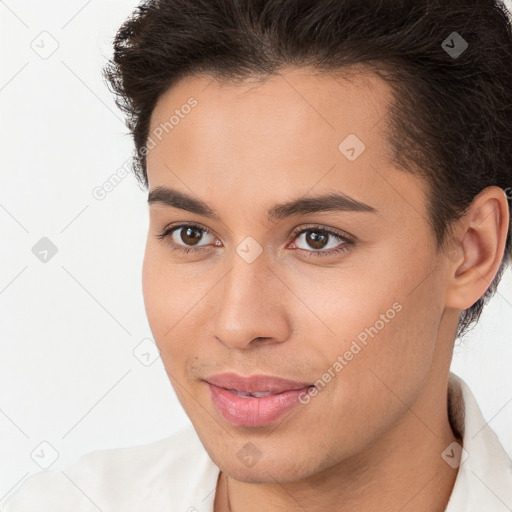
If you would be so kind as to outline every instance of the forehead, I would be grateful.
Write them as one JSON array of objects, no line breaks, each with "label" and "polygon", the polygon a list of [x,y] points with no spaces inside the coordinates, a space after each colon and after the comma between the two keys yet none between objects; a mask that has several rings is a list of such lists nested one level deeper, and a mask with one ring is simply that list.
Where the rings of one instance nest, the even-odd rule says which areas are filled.
[{"label": "forehead", "polygon": [[[249,78],[242,81],[217,80],[207,76],[195,75],[182,79],[160,97],[151,117],[150,133],[165,125],[175,111],[180,112],[192,97],[198,102],[189,114],[185,114],[172,129],[172,134],[177,143],[187,142],[194,143],[198,138],[205,144],[214,139],[216,134],[222,134],[224,144],[235,143],[239,149],[243,138],[254,135],[261,141],[273,141],[278,137],[282,148],[284,135],[291,144],[298,139],[318,143],[323,140],[328,144],[349,133],[355,133],[374,145],[376,141],[368,139],[374,135],[384,135],[375,128],[385,116],[393,96],[389,86],[375,74],[363,68],[353,68],[336,74],[304,68],[289,68],[263,79]],[[193,139],[189,138],[191,131],[196,135]],[[249,140],[245,149],[251,146]],[[295,153],[301,152],[297,146]]]},{"label": "forehead", "polygon": [[424,200],[420,183],[408,173],[393,168],[392,152],[387,140],[387,112],[393,100],[392,90],[380,77],[363,69],[355,69],[338,76],[302,68],[290,68],[263,80],[221,81],[200,75],[187,77],[176,84],[161,96],[152,114],[149,135],[154,144],[147,157],[147,168],[150,190],[158,186],[175,186],[200,198],[209,198],[214,190],[220,204],[229,204],[233,190],[253,208],[257,207],[255,196],[265,198],[264,203],[269,204],[306,194],[314,188],[319,193],[335,190],[377,206],[384,201],[400,202],[404,192],[412,202]]}]

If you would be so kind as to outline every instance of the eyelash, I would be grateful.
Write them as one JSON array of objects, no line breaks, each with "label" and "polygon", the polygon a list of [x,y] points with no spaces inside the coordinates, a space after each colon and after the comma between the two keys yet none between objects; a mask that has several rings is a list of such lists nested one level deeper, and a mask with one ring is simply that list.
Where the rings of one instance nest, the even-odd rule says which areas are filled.
[{"label": "eyelash", "polygon": [[[347,235],[323,227],[318,225],[308,225],[292,232],[292,239],[294,240],[304,233],[311,232],[318,232],[322,234],[326,234],[345,243],[343,243],[340,247],[326,251],[317,251],[302,249],[295,249],[307,254],[308,257],[317,257],[332,256],[336,254],[340,254],[346,251],[356,243]],[[182,228],[194,228],[198,230],[211,235],[211,231],[207,228],[194,224],[181,224],[179,225],[166,227],[162,233],[156,235],[158,239],[163,240],[169,237],[173,231]],[[210,251],[209,246],[191,247],[182,246],[171,241],[166,242],[173,251],[187,254],[191,252],[199,252]]]}]

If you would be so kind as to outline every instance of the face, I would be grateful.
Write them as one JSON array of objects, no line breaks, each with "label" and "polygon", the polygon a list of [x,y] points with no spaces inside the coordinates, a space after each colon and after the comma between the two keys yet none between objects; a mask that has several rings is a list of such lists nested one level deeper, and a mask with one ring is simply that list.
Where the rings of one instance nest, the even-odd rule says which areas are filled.
[{"label": "face", "polygon": [[[443,262],[437,253],[426,210],[427,186],[393,163],[386,138],[386,113],[392,95],[387,85],[371,74],[354,74],[349,81],[304,70],[290,69],[263,82],[221,83],[198,75],[181,81],[160,98],[152,116],[147,167],[150,195],[150,222],[143,268],[143,290],[148,320],[173,388],[214,463],[236,479],[248,482],[292,481],[304,478],[363,454],[404,416],[404,404],[413,405],[446,364],[440,357],[438,330],[443,311]],[[240,391],[260,391],[268,397],[240,396]],[[236,378],[260,376],[250,381]]]}]

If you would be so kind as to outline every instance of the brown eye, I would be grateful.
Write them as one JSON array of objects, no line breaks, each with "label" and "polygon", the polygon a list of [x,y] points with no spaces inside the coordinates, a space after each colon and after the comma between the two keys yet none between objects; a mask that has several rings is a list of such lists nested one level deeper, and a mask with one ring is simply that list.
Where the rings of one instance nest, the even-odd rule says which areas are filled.
[{"label": "brown eye", "polygon": [[[170,238],[169,244],[185,247],[201,246],[208,245],[211,241],[204,236],[206,235],[213,239],[215,238],[204,228],[193,225],[181,225],[168,229],[162,236],[166,238]],[[206,243],[199,243],[206,239]]]},{"label": "brown eye", "polygon": [[[305,229],[298,233],[296,245],[301,249],[308,250],[313,249],[317,251],[325,249],[332,249],[345,242],[346,239],[335,233],[322,229],[311,228],[309,229]],[[298,241],[303,241],[302,247],[298,246]]]},{"label": "brown eye", "polygon": [[311,247],[315,249],[323,249],[327,244],[329,239],[329,235],[319,230],[317,231],[310,231],[306,232],[305,240],[307,244]]},{"label": "brown eye", "polygon": [[180,227],[181,234],[180,232],[179,238],[187,245],[195,245],[201,240],[202,236],[202,230],[194,227]]},{"label": "brown eye", "polygon": [[311,226],[294,232],[294,244],[295,248],[308,256],[332,256],[347,250],[356,243],[350,236],[317,226]]},{"label": "brown eye", "polygon": [[210,232],[208,229],[195,225],[179,225],[177,226],[168,227],[160,234],[156,235],[158,239],[165,240],[166,244],[174,251],[188,253],[194,251],[203,251],[212,249],[210,246],[213,239],[215,245],[221,245]]}]

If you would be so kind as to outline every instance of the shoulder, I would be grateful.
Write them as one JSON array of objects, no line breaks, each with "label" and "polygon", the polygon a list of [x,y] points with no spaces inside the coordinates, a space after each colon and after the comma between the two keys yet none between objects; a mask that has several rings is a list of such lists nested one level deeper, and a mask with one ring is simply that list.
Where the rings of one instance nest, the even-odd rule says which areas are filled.
[{"label": "shoulder", "polygon": [[200,509],[192,503],[196,496],[206,495],[215,489],[218,469],[210,459],[193,428],[189,427],[167,438],[147,444],[122,448],[95,451],[81,457],[72,465],[66,468],[40,472],[28,478],[2,508],[2,512],[50,512],[87,512],[100,510],[104,512],[119,510],[125,511],[188,510],[208,510],[203,503]]},{"label": "shoulder", "polygon": [[473,393],[465,381],[454,374],[450,374],[449,387],[449,411],[452,425],[462,436],[462,446],[455,447],[462,452],[455,483],[446,512],[493,510],[501,509],[505,503],[512,504],[512,460],[488,422],[484,417]]}]

